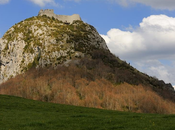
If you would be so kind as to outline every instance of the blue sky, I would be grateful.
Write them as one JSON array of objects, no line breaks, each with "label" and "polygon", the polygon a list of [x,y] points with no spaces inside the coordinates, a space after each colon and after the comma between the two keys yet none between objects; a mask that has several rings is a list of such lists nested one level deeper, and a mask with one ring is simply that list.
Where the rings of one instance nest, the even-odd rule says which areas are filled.
[{"label": "blue sky", "polygon": [[106,41],[109,48],[115,55],[129,63],[139,70],[148,74],[156,77],[163,80],[167,83],[172,83],[172,85],[175,85],[175,22],[175,0],[0,0],[0,37],[2,37],[7,30],[16,23],[17,23],[27,18],[37,15],[40,9],[53,9],[56,14],[66,15],[79,14],[84,22],[86,22],[94,26]]}]

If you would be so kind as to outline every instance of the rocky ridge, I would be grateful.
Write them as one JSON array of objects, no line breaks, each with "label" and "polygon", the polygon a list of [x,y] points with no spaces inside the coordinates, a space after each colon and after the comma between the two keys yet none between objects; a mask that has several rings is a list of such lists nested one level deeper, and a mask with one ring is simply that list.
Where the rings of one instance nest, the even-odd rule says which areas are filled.
[{"label": "rocky ridge", "polygon": [[8,79],[17,75],[23,73],[33,67],[46,67],[51,66],[55,67],[61,64],[67,64],[71,61],[82,57],[95,49],[103,49],[109,51],[104,40],[98,33],[94,27],[82,21],[78,20],[74,20],[71,24],[63,22],[58,20],[53,17],[48,17],[46,15],[38,16],[27,19],[16,24],[9,29],[0,40],[1,53],[0,74],[0,84]]}]

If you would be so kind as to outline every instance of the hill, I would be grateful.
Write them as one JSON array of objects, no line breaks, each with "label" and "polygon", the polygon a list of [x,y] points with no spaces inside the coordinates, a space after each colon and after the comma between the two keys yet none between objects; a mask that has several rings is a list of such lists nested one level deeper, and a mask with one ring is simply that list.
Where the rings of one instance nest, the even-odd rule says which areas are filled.
[{"label": "hill", "polygon": [[[106,109],[150,113],[175,113],[174,105],[175,99],[175,93],[171,84],[167,84],[163,81],[149,76],[137,70],[124,61],[110,53],[103,38],[98,33],[94,27],[84,22],[78,16],[78,20],[74,19],[72,21],[72,16],[60,17],[54,14],[52,10],[46,10],[43,15],[40,11],[39,16],[38,16],[27,19],[18,23],[9,29],[4,35],[0,41],[1,53],[1,59],[0,68],[1,72],[0,87],[0,94],[5,94],[18,96],[36,100],[58,103],[76,105]],[[71,20],[70,23],[65,21],[65,17]]]},{"label": "hill", "polygon": [[[131,76],[131,73],[124,74],[121,77],[112,72],[120,71],[122,72],[123,68],[118,70],[118,67],[115,69],[112,67],[107,66],[101,61],[89,59],[90,60],[82,58],[78,65],[72,64],[67,67],[65,66],[60,66],[56,69],[52,68],[40,68],[36,69],[34,68],[29,70],[25,73],[17,76],[11,79],[0,85],[0,94],[5,94],[18,96],[30,99],[48,102],[63,104],[67,104],[79,106],[92,107],[104,109],[110,109],[114,110],[127,111],[149,113],[157,113],[170,114],[175,113],[175,105],[173,101],[174,99],[172,92],[167,89],[153,88],[147,84],[148,85],[142,83],[142,80],[133,78],[133,80],[125,76]],[[136,84],[137,83],[140,85],[135,85],[131,84],[131,81]]]},{"label": "hill", "polygon": [[1,76],[0,83],[8,79],[17,75],[25,72],[34,66],[35,67],[47,67],[49,66],[56,67],[60,64],[65,64],[74,59],[80,58],[87,54],[95,49],[103,49],[108,51],[106,44],[102,37],[101,37],[93,26],[89,25],[80,20],[74,20],[71,24],[69,23],[63,22],[55,17],[51,17],[39,14],[39,15],[25,20],[18,23],[10,28],[4,35],[0,41],[1,49]]},{"label": "hill", "polygon": [[104,129],[111,130],[115,129],[116,130],[133,130],[131,129],[138,130],[142,129],[153,130],[171,130],[175,129],[174,120],[174,115],[165,115],[145,114],[141,114],[125,112],[121,112],[108,110],[95,109],[91,108],[78,107],[66,105],[47,103],[36,101],[15,97],[10,96],[0,95],[0,105],[1,103],[0,111],[1,111],[0,115],[1,117],[0,122],[1,130],[7,130],[11,129],[16,130],[24,130],[39,129],[46,130],[50,129],[55,130],[59,129],[66,130],[79,130],[77,129],[86,130],[93,129],[100,130]]}]

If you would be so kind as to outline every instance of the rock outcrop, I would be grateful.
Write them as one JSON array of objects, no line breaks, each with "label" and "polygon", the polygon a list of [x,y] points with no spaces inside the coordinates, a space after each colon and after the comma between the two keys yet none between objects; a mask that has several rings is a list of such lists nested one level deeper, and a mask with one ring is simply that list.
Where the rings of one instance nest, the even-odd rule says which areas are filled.
[{"label": "rock outcrop", "polygon": [[23,73],[32,67],[46,67],[51,66],[55,67],[61,64],[67,63],[72,60],[76,58],[82,57],[87,54],[94,49],[103,49],[108,51],[106,44],[102,37],[101,37],[93,26],[87,24],[80,20],[76,20],[70,21],[69,20],[70,24],[65,23],[63,20],[59,20],[54,17],[49,17],[46,15],[38,15],[40,16],[33,17],[20,22],[9,29],[0,40],[1,54],[1,60],[0,67],[1,71],[0,76],[0,84],[8,79],[17,75]]}]

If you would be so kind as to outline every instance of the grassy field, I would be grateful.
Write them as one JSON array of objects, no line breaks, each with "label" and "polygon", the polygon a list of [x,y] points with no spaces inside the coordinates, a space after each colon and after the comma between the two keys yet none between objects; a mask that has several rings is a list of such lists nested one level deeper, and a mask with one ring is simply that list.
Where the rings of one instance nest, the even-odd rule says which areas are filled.
[{"label": "grassy field", "polygon": [[30,100],[17,97],[8,96],[0,95],[0,130],[175,130],[175,115],[168,115],[146,114],[141,114],[115,111],[98,109],[80,107],[64,105],[48,103]]}]

